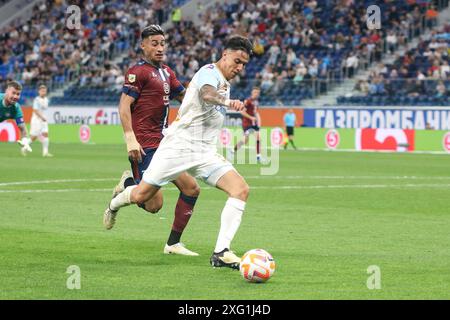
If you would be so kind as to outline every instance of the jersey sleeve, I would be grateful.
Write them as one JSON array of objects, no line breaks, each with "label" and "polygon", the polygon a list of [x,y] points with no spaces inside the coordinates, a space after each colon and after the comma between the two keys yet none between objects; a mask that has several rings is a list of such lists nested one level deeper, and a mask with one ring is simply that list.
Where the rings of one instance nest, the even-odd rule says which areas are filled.
[{"label": "jersey sleeve", "polygon": [[170,99],[172,99],[176,97],[182,92],[186,89],[184,87],[181,83],[176,76],[172,69],[168,68],[166,69],[169,74],[170,82]]},{"label": "jersey sleeve", "polygon": [[21,124],[24,123],[23,114],[22,110],[19,104],[16,104],[16,111],[15,120],[18,126],[19,125]]},{"label": "jersey sleeve", "polygon": [[218,88],[218,87],[220,83],[220,79],[217,73],[216,67],[213,65],[209,65],[205,67],[204,67],[198,71],[198,75],[197,82],[198,88],[200,89],[205,85],[209,85],[215,87],[213,88]]},{"label": "jersey sleeve", "polygon": [[134,66],[128,70],[125,76],[125,81],[122,90],[123,93],[132,97],[137,100],[143,88],[145,81],[143,73],[142,73],[138,67],[139,66]]}]

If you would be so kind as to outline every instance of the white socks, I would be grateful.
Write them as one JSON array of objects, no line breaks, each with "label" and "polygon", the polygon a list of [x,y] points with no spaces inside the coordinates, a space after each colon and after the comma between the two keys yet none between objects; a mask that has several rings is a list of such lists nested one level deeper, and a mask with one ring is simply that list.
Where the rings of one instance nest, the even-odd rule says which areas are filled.
[{"label": "white socks", "polygon": [[42,147],[43,155],[47,155],[48,154],[49,146],[49,138],[47,137],[43,137],[41,141],[42,143]]},{"label": "white socks", "polygon": [[218,253],[222,251],[226,248],[230,248],[231,241],[232,241],[240,225],[246,202],[243,201],[236,198],[232,198],[230,197],[227,201],[221,215],[221,226],[216,245],[214,252]]},{"label": "white socks", "polygon": [[130,199],[132,190],[138,186],[136,185],[132,186],[130,186],[126,188],[123,192],[119,193],[115,198],[111,200],[110,205],[110,209],[114,211],[117,211],[121,208],[127,206],[131,204],[131,200]]}]

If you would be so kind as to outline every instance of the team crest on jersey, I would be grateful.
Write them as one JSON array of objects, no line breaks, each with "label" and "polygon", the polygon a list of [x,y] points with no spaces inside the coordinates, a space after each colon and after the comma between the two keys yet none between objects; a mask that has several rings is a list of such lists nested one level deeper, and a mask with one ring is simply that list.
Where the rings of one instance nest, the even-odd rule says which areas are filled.
[{"label": "team crest on jersey", "polygon": [[136,80],[136,75],[134,74],[129,74],[128,76],[128,80],[130,83],[134,83]]},{"label": "team crest on jersey", "polygon": [[170,92],[170,87],[168,83],[166,82],[164,82],[163,86],[165,94],[169,94]]}]

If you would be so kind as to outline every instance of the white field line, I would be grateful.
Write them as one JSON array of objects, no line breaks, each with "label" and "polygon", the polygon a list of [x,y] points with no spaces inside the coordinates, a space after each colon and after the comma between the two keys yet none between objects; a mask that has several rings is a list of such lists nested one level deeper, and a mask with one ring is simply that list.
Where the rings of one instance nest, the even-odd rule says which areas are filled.
[{"label": "white field line", "polygon": [[[400,152],[391,150],[366,150],[344,149],[337,149],[319,148],[315,148],[297,147],[297,150],[293,150],[291,149],[287,150],[283,150],[278,147],[268,147],[264,148],[261,148],[261,150],[271,150],[272,152],[277,150],[281,152],[315,152],[319,151],[330,152],[358,153],[367,153],[371,154],[375,153],[386,154],[409,154],[444,155],[450,155],[450,151],[421,151],[417,150],[404,152]],[[256,147],[252,146],[249,146],[247,145],[242,147],[242,149],[252,149]],[[220,145],[220,148],[226,149],[226,148]]]},{"label": "white field line", "polygon": [[69,179],[49,180],[40,180],[30,181],[10,182],[0,183],[0,186],[25,185],[32,184],[48,184],[63,183],[84,182],[91,182],[112,181],[118,181],[118,179],[116,178],[101,178],[97,179],[95,178],[93,179]]},{"label": "white field line", "polygon": [[[244,178],[249,179],[287,179],[291,180],[295,179],[324,180],[328,179],[345,180],[368,179],[380,179],[407,180],[450,180],[450,176],[447,177],[443,176],[305,176],[301,175],[283,176],[258,175],[256,176],[244,176]],[[79,182],[94,182],[113,181],[117,181],[117,178],[94,178],[92,179],[68,179],[46,180],[23,181],[13,182],[8,182],[0,183],[0,187],[13,186],[19,185],[42,184],[74,183]]]},{"label": "white field line", "polygon": [[304,176],[300,175],[282,176],[258,175],[260,176],[244,176],[244,178],[249,179],[258,179],[262,178],[273,179],[295,179],[324,180],[329,179],[344,180],[367,179],[383,179],[390,180],[388,179],[397,180],[450,180],[450,176]]},{"label": "white field line", "polygon": [[[404,184],[400,185],[384,184],[377,184],[373,185],[326,185],[304,186],[257,186],[251,187],[251,189],[268,190],[280,189],[281,190],[291,190],[324,189],[378,189],[397,188],[401,189],[406,188],[450,188],[450,184]],[[0,193],[51,193],[55,192],[59,193],[68,192],[111,192],[112,188],[90,189],[81,189],[52,189],[18,190],[0,190]],[[163,188],[163,190],[174,191],[178,191],[178,189],[174,187],[168,188]],[[203,189],[214,189],[211,187],[203,187]]]}]

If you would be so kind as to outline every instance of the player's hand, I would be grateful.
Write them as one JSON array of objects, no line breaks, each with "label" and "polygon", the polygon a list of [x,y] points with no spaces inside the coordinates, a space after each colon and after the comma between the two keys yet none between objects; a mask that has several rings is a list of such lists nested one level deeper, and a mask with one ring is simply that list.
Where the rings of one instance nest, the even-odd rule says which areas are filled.
[{"label": "player's hand", "polygon": [[142,162],[142,155],[146,156],[146,154],[142,147],[137,141],[135,136],[134,133],[129,133],[125,135],[127,147],[127,151],[130,159],[139,163]]},{"label": "player's hand", "polygon": [[142,161],[142,156],[145,156],[146,154],[142,147],[142,146],[139,145],[139,149],[130,150],[128,153],[130,159],[136,162],[141,163]]},{"label": "player's hand", "polygon": [[22,147],[21,151],[23,152],[21,153],[32,152],[32,148],[30,147],[31,139],[25,137],[18,141],[18,144]]},{"label": "player's hand", "polygon": [[231,109],[237,111],[243,111],[245,110],[244,103],[239,100],[226,100],[226,106]]}]

